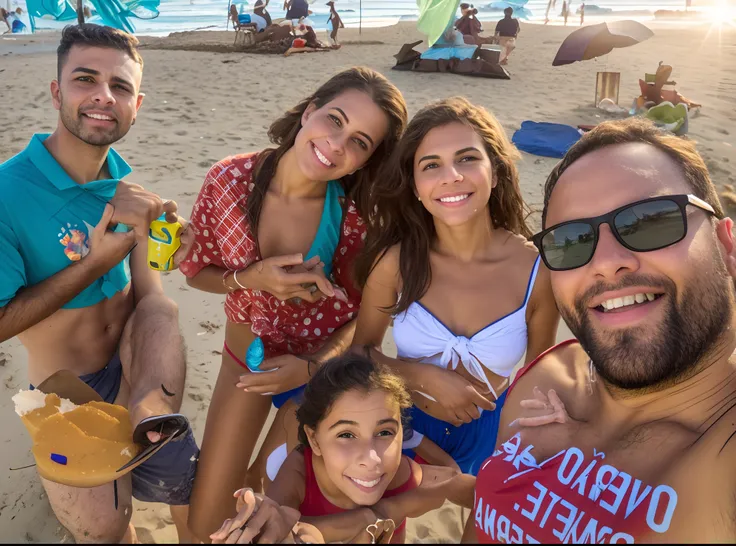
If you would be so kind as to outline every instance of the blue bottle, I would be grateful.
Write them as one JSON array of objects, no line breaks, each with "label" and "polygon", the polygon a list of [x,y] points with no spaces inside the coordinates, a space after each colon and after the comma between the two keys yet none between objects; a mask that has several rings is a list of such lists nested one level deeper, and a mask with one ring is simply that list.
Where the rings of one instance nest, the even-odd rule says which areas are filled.
[{"label": "blue bottle", "polygon": [[264,360],[265,354],[265,350],[264,345],[260,337],[256,337],[254,341],[249,346],[246,353],[245,362],[248,368],[253,372],[260,372],[259,368]]}]

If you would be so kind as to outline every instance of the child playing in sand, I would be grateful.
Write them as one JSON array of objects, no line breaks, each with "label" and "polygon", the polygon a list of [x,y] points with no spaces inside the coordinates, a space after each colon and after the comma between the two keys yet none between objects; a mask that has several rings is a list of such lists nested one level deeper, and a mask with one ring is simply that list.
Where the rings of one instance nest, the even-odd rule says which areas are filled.
[{"label": "child playing in sand", "polygon": [[[448,485],[460,474],[454,469],[417,464],[402,453],[402,412],[412,404],[402,379],[389,369],[362,355],[348,354],[332,360],[320,368],[307,385],[303,402],[297,411],[300,445],[290,454],[267,492],[268,498],[280,507],[299,511],[302,521],[315,527],[327,543],[352,541],[358,538],[371,526],[373,537],[379,529],[390,536],[393,531],[392,543],[404,543],[406,515],[419,516],[409,506],[385,501],[421,487],[429,488],[434,495],[438,483]],[[242,517],[226,521],[222,528],[210,537],[215,541],[244,539],[240,526],[234,528],[233,523],[243,524]],[[443,487],[443,496],[452,498],[454,483],[451,487]],[[253,494],[248,490],[241,490],[238,495]],[[256,532],[248,523],[248,532]],[[460,480],[473,480],[468,475]],[[389,516],[398,518],[390,522]]]}]

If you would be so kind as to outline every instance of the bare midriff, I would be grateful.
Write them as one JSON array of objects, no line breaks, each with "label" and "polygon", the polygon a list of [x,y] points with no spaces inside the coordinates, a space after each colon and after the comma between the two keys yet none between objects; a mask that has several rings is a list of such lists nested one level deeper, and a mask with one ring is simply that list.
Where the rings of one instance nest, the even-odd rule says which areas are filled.
[{"label": "bare midriff", "polygon": [[117,351],[125,324],[134,310],[134,296],[130,283],[123,291],[90,307],[74,309],[62,309],[17,336],[28,352],[28,374],[31,384],[38,385],[55,372],[63,369],[72,371],[80,376],[98,371],[105,367]]}]

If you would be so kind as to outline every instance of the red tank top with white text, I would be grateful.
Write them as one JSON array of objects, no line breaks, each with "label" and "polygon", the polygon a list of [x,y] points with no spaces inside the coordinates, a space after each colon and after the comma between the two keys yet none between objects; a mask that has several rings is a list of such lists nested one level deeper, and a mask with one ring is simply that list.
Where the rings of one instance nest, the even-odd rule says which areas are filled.
[{"label": "red tank top with white text", "polygon": [[[667,484],[646,483],[606,462],[606,453],[594,449],[590,452],[571,446],[542,461],[536,457],[534,445],[523,445],[520,434],[516,434],[498,448],[483,464],[477,476],[474,512],[476,536],[479,543],[634,543],[637,539],[666,532],[669,528],[678,500],[677,492]],[[534,365],[544,354],[524,370]]]}]

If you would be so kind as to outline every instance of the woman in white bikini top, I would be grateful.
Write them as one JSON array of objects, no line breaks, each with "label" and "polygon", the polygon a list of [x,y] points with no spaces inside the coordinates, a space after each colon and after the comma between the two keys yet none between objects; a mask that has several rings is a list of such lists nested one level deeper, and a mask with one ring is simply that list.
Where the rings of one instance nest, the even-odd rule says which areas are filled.
[{"label": "woman in white bikini top", "polygon": [[515,164],[518,154],[495,117],[458,97],[427,106],[413,118],[373,193],[375,215],[368,229],[365,251],[358,264],[358,282],[365,284],[354,344],[378,347],[394,316],[394,333],[399,359],[390,358],[373,349],[372,355],[400,372],[414,394],[413,424],[416,431],[426,434],[455,458],[464,472],[476,469],[478,458],[492,453],[498,411],[481,412],[502,405],[512,372],[526,354],[527,362],[554,344],[559,318],[549,283],[549,272],[540,265],[536,249],[526,240],[530,235]]}]

